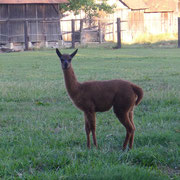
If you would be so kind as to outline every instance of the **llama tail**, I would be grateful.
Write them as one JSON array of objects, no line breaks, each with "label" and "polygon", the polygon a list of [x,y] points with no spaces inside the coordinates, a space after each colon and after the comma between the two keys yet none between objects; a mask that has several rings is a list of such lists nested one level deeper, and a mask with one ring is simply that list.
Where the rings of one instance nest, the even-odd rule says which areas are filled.
[{"label": "llama tail", "polygon": [[134,91],[137,96],[137,99],[135,104],[138,105],[141,101],[143,97],[143,93],[144,95],[142,88],[141,88],[138,86],[134,84],[132,84],[133,91]]}]

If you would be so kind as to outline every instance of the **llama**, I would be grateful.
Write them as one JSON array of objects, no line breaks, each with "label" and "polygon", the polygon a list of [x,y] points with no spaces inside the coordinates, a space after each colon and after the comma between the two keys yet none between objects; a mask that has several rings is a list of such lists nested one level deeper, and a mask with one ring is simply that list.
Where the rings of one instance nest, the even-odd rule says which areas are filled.
[{"label": "llama", "polygon": [[113,110],[116,116],[126,129],[126,135],[123,146],[124,151],[129,143],[130,150],[133,146],[135,127],[133,120],[133,116],[134,106],[139,104],[143,96],[143,90],[136,85],[130,82],[123,80],[119,79],[103,81],[88,81],[82,83],[78,82],[71,63],[72,59],[76,54],[78,50],[77,48],[72,54],[63,54],[56,48],[56,52],[60,59],[65,81],[65,85],[68,93],[73,102],[80,110],[84,112],[85,124],[85,128],[87,139],[87,147],[90,148],[90,133],[92,133],[93,141],[94,144],[97,148],[96,133],[96,112],[102,112],[107,111],[113,107]]}]

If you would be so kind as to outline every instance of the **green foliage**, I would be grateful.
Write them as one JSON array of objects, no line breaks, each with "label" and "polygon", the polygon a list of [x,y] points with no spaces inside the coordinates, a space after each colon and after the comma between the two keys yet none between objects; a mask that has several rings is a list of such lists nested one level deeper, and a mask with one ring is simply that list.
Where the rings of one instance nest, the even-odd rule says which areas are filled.
[{"label": "green foliage", "polygon": [[[175,48],[139,48],[133,47],[123,48],[119,50],[112,49],[109,44],[104,47],[80,48],[77,55],[72,61],[75,72],[79,81],[96,80],[104,80],[121,78],[132,81],[141,86],[144,90],[145,95],[141,104],[135,108],[135,112],[134,119],[136,127],[134,146],[133,150],[126,152],[122,152],[122,146],[125,136],[125,128],[119,123],[112,110],[102,113],[97,113],[97,132],[98,150],[93,146],[89,151],[86,147],[86,138],[84,128],[83,114],[74,107],[67,94],[64,83],[63,76],[59,60],[54,50],[16,53],[0,54],[0,170],[0,179],[77,179],[108,179],[139,180],[143,179],[152,180],[164,180],[168,179],[179,180],[180,144],[179,108],[180,106],[180,86],[179,82],[180,76],[179,72],[180,66],[179,60],[180,56],[179,49]],[[63,49],[62,53],[69,53],[74,50],[69,49]]]},{"label": "green foliage", "polygon": [[60,5],[60,9],[61,13],[65,12],[66,11],[72,11],[76,14],[79,14],[80,10],[83,10],[86,14],[88,17],[89,18],[94,17],[92,16],[97,16],[99,15],[98,12],[103,10],[104,11],[107,13],[113,13],[113,8],[116,6],[110,6],[105,2],[108,0],[103,0],[102,2],[97,4],[97,3],[94,2],[94,0],[69,0],[69,3],[67,4],[62,4]]}]

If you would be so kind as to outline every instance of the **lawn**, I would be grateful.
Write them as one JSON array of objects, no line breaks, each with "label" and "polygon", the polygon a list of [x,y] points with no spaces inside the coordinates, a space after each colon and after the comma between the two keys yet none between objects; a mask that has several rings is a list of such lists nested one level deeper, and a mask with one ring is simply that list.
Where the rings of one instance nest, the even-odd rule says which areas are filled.
[{"label": "lawn", "polygon": [[[119,123],[112,110],[102,113],[97,113],[97,132],[98,149],[92,146],[90,150],[87,149],[83,115],[72,103],[67,94],[64,84],[63,74],[61,69],[59,60],[54,50],[49,50],[4,54],[0,54],[0,179],[95,179],[150,180],[161,180],[172,179],[176,180],[180,178],[180,62],[180,50],[176,48],[146,48],[126,47],[119,50],[106,47],[100,47],[80,48],[72,63],[76,74],[79,81],[96,80],[105,80],[121,78],[134,82],[143,88],[144,92],[144,97],[142,102],[135,110],[135,115],[134,119],[136,127],[135,140],[133,150],[124,152],[122,150],[122,146],[125,135],[125,128]],[[72,49],[65,49],[61,52],[68,53],[73,51]]]}]

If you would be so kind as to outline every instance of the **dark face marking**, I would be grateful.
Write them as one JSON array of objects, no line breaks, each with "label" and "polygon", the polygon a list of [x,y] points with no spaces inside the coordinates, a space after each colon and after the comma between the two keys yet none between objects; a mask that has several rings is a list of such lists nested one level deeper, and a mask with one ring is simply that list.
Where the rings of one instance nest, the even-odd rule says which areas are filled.
[{"label": "dark face marking", "polygon": [[60,59],[61,61],[62,68],[63,70],[68,69],[71,65],[71,60],[72,60],[70,56],[65,54],[63,54]]},{"label": "dark face marking", "polygon": [[71,55],[67,54],[61,54],[59,50],[57,49],[56,48],[56,52],[60,59],[62,68],[64,70],[68,69],[71,65],[71,61],[72,59],[76,54],[78,50],[78,49],[74,51]]}]

